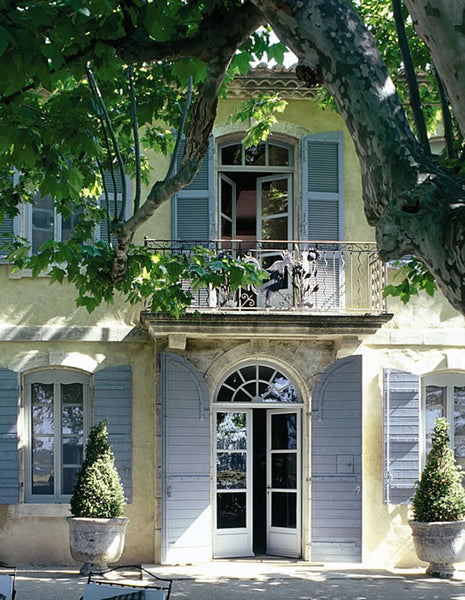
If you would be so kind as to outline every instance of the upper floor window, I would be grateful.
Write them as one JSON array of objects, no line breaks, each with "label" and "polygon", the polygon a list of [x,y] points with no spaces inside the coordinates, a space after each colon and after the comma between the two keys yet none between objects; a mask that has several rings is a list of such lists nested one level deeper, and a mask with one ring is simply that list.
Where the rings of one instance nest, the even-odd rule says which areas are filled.
[{"label": "upper floor window", "polygon": [[[255,239],[262,242],[293,239],[294,215],[293,175],[294,153],[294,145],[268,141],[249,148],[237,142],[219,145],[220,160],[218,193],[218,213],[220,217],[218,224],[218,236],[223,240],[239,239],[243,242],[241,246],[242,251],[255,245]],[[276,253],[269,256],[269,263],[276,259]]]},{"label": "upper floor window", "polygon": [[[30,242],[32,254],[37,254],[44,243],[50,240],[67,242],[71,238],[76,228],[80,214],[80,209],[76,210],[65,218],[57,211],[54,200],[50,195],[44,196],[37,191],[30,203],[25,203],[22,207],[21,213],[17,217],[6,219],[4,223],[0,225],[0,248],[5,241],[11,241],[14,235],[18,235]],[[130,182],[128,177],[123,178],[117,171],[112,178],[110,171],[105,171],[104,178],[107,194],[102,194],[99,200],[101,208],[107,208],[106,201],[108,201],[108,211],[111,218],[115,211],[119,214],[122,204],[124,186],[129,199],[130,197]],[[104,219],[94,228],[94,239],[115,242],[114,236],[110,234],[108,221]],[[125,205],[124,218],[129,219],[131,208],[129,200]],[[0,262],[5,256],[0,249]]]},{"label": "upper floor window", "polygon": [[78,213],[71,215],[65,219],[57,212],[53,199],[49,196],[43,196],[38,193],[36,193],[33,199],[33,203],[26,208],[25,223],[25,237],[30,240],[32,252],[34,254],[38,253],[43,243],[51,239],[57,241],[66,241],[70,239],[78,219]]},{"label": "upper floor window", "polygon": [[48,502],[52,503],[69,501],[83,458],[84,438],[88,431],[90,383],[88,375],[77,371],[53,369],[30,373],[24,377],[26,426],[27,437],[25,463],[25,500],[31,502]]},{"label": "upper floor window", "polygon": [[297,389],[287,376],[274,367],[262,364],[254,364],[241,367],[226,377],[219,390],[216,398],[217,402],[233,402],[276,403],[281,402],[290,403],[301,402]]},{"label": "upper floor window", "polygon": [[446,373],[444,374],[430,375],[422,379],[423,412],[424,418],[424,443],[425,447],[424,460],[431,448],[432,431],[434,427],[434,423],[437,418],[444,417],[448,419],[450,438],[455,457],[458,463],[465,469],[465,373]]}]

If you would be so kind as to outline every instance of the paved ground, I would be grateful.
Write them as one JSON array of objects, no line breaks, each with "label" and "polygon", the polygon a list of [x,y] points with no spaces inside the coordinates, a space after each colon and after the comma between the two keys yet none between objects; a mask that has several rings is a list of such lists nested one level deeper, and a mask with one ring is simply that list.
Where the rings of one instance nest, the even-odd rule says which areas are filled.
[{"label": "paved ground", "polygon": [[[360,565],[311,565],[300,561],[292,562],[269,561],[257,562],[238,561],[216,561],[207,565],[186,567],[147,567],[161,576],[172,577],[174,581],[171,600],[251,600],[434,600],[465,600],[465,572],[459,572],[455,580],[434,579],[424,576],[423,570],[380,570],[360,568]],[[85,579],[78,574],[77,570],[67,568],[23,567],[18,568],[16,585],[17,593],[16,600],[78,600],[83,594]]]}]

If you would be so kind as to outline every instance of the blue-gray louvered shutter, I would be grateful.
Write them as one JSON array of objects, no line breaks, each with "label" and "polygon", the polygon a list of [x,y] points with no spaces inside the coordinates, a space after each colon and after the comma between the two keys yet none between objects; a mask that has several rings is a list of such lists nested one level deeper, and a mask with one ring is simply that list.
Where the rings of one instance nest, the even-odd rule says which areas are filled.
[{"label": "blue-gray louvered shutter", "polygon": [[384,492],[385,502],[389,504],[408,504],[414,492],[414,482],[419,478],[420,464],[420,381],[418,376],[408,372],[387,368],[384,372],[384,468]]},{"label": "blue-gray louvered shutter", "polygon": [[327,132],[325,133],[306,136],[302,141],[302,197],[303,239],[323,241],[328,241],[344,239],[343,216],[344,181],[343,174],[343,132]]},{"label": "blue-gray louvered shutter", "polygon": [[2,247],[5,243],[13,241],[15,230],[15,218],[11,217],[5,217],[3,223],[0,223],[0,262],[4,262],[6,259],[8,253],[4,250],[2,250]]},{"label": "blue-gray louvered shutter", "polygon": [[[8,253],[4,250],[2,250],[2,247],[5,243],[13,241],[14,237],[18,232],[19,227],[19,216],[13,217],[5,216],[4,221],[0,225],[0,263],[5,261]],[[18,177],[18,173],[16,169],[13,170],[13,175],[8,176],[10,182],[13,184],[17,181]],[[11,192],[13,194],[13,188]]]},{"label": "blue-gray louvered shutter", "polygon": [[111,443],[115,457],[115,463],[122,481],[127,501],[131,503],[132,493],[131,442],[131,366],[118,366],[104,369],[96,372],[94,376],[94,424],[103,419],[108,419],[109,442]]},{"label": "blue-gray louvered shutter", "polygon": [[199,371],[183,357],[166,352],[162,357],[163,396],[162,401],[163,486],[162,562],[171,564],[205,562],[211,559],[211,465],[209,399],[207,386]]},{"label": "blue-gray louvered shutter", "polygon": [[[129,218],[131,207],[131,201],[130,180],[127,176],[123,179],[119,171],[115,171],[114,176],[114,182],[110,171],[104,171],[104,182],[108,196],[110,219],[115,215],[115,193],[116,195],[116,208],[118,215],[121,209],[123,198],[123,183],[126,187],[127,201],[125,209],[125,219]],[[97,235],[99,240],[108,241],[109,226],[108,221],[105,217],[100,223]],[[106,209],[106,199],[103,193],[99,200],[101,208]],[[110,235],[111,243],[115,244],[116,240],[115,235]]]},{"label": "blue-gray louvered shutter", "polygon": [[312,443],[311,540],[311,561],[346,562],[360,562],[362,554],[362,356],[349,356],[334,363],[321,375],[314,389],[312,401]]},{"label": "blue-gray louvered shutter", "polygon": [[[172,210],[172,222],[173,238],[176,245],[184,249],[197,245],[209,246],[208,242],[215,238],[214,215],[214,141],[211,137],[208,150],[203,159],[199,172],[191,183],[173,197]],[[194,293],[193,306],[209,306],[210,302],[214,302],[214,298],[210,296],[210,291],[206,288],[201,288]],[[177,157],[177,169],[184,153],[184,139],[180,145]],[[182,284],[185,289],[190,288],[190,283],[185,280]]]},{"label": "blue-gray louvered shutter", "polygon": [[[214,141],[211,137],[208,151],[202,161],[201,168],[192,182],[173,197],[172,210],[173,222],[172,227],[174,240],[184,242],[204,242],[215,239],[214,206]],[[184,142],[182,142],[177,157],[178,166],[181,160],[184,150]]]},{"label": "blue-gray louvered shutter", "polygon": [[[318,134],[306,136],[302,141],[302,239],[321,242],[344,240],[344,222],[343,218],[344,204],[343,149],[343,132],[326,132]],[[340,256],[338,252],[339,246],[320,244],[317,277],[319,288],[313,299],[316,308],[326,309],[340,308],[343,301],[342,286],[342,276]]]},{"label": "blue-gray louvered shutter", "polygon": [[18,374],[8,369],[0,369],[0,504],[14,504],[18,503],[19,495],[19,474],[18,451],[17,420],[18,416]]}]

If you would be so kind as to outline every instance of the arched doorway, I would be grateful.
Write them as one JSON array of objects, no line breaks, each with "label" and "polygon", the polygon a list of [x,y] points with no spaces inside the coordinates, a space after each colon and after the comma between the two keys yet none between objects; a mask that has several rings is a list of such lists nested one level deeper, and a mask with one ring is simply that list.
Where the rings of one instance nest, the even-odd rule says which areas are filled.
[{"label": "arched doorway", "polygon": [[248,363],[227,374],[220,385],[215,398],[213,414],[213,557],[253,556],[265,554],[294,557],[301,557],[302,513],[302,444],[301,422],[302,400],[299,390],[288,375],[271,363]]}]

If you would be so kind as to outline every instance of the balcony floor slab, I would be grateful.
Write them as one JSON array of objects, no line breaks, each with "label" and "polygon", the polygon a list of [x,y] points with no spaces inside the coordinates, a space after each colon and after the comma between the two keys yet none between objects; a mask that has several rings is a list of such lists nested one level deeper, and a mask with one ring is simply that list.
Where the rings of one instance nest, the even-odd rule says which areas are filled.
[{"label": "balcony floor slab", "polygon": [[332,340],[347,336],[362,338],[372,335],[393,317],[390,313],[369,314],[333,314],[323,313],[273,311],[265,312],[209,312],[189,313],[177,319],[169,316],[143,311],[141,315],[141,324],[154,339],[178,334],[192,338],[217,338],[246,339],[267,337],[285,339],[311,339]]}]

